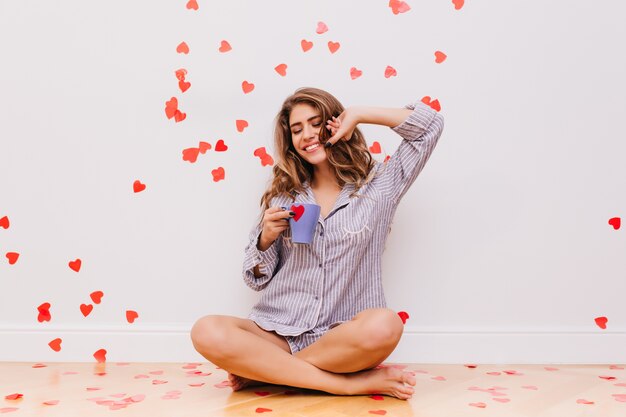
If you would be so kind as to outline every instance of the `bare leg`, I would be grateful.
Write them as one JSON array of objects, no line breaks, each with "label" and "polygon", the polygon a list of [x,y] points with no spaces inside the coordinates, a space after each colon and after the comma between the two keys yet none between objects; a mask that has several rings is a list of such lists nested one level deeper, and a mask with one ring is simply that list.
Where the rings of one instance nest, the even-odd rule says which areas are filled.
[{"label": "bare leg", "polygon": [[307,362],[288,353],[275,344],[261,337],[235,326],[229,325],[219,316],[208,316],[198,320],[192,329],[191,335],[194,346],[205,358],[222,368],[242,377],[267,383],[319,390],[340,395],[362,395],[376,393],[406,399],[410,397],[413,391],[413,387],[406,387],[404,383],[415,386],[415,378],[410,374],[394,368],[384,368],[350,374],[337,374],[322,370]]}]

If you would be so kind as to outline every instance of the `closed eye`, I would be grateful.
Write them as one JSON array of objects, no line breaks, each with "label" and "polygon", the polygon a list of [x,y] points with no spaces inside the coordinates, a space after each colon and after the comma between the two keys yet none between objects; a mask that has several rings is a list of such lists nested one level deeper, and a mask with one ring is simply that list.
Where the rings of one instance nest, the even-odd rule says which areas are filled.
[{"label": "closed eye", "polygon": [[[322,124],[321,123],[321,122],[314,124],[313,125],[313,126],[318,127]],[[293,134],[297,134],[301,132],[301,130],[297,130],[299,131],[293,131]]]}]

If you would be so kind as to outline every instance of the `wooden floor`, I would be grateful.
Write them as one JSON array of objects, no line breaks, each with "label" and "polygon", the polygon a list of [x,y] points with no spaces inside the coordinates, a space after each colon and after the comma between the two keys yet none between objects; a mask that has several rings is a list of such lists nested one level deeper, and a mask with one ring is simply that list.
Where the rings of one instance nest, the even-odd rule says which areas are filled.
[{"label": "wooden floor", "polygon": [[15,416],[114,416],[178,417],[257,416],[261,414],[269,416],[405,416],[428,417],[496,416],[570,417],[579,416],[626,417],[626,365],[463,365],[383,364],[414,372],[417,379],[413,398],[405,401],[385,396],[335,396],[321,392],[273,385],[258,386],[235,392],[227,385],[227,373],[210,363],[195,364],[173,363],[22,363],[0,362],[0,413]]}]

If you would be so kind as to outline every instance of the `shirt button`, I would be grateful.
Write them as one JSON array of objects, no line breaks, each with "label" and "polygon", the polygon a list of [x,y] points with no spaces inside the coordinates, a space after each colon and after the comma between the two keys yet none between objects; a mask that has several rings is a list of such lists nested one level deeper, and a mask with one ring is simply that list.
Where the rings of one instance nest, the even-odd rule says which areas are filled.
[{"label": "shirt button", "polygon": [[322,266],[321,262],[319,265],[320,269]]},{"label": "shirt button", "polygon": [[320,233],[320,236],[323,236],[324,232],[322,230]]}]

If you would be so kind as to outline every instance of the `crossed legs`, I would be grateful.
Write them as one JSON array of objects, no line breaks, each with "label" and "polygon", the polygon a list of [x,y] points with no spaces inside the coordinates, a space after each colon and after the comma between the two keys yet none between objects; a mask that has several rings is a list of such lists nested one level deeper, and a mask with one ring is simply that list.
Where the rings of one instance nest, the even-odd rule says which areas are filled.
[{"label": "crossed legs", "polygon": [[198,320],[192,328],[191,336],[195,349],[211,362],[232,373],[254,381],[320,390],[339,395],[352,395],[378,393],[408,399],[413,394],[413,388],[404,384],[415,385],[415,378],[409,373],[393,368],[371,369],[384,361],[394,349],[401,337],[403,326],[401,319],[390,309],[368,309],[357,314],[352,320],[330,330],[317,341],[306,348],[292,355],[285,339],[273,332],[267,332],[250,320],[227,316],[207,316]]}]

